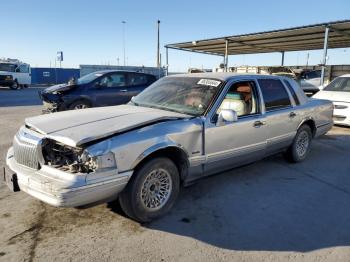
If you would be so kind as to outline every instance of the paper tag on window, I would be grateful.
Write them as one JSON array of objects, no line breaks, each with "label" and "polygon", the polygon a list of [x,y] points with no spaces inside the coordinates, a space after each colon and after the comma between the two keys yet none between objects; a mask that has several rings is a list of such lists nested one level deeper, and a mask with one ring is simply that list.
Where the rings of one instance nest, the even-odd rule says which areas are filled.
[{"label": "paper tag on window", "polygon": [[220,85],[221,82],[216,80],[206,79],[200,79],[197,84],[202,85],[212,86],[216,87]]}]

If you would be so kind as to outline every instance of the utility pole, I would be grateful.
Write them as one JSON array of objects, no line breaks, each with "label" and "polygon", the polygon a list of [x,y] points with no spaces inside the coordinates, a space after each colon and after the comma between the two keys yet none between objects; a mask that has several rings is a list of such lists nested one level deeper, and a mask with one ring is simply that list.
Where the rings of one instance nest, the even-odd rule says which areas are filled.
[{"label": "utility pole", "polygon": [[124,62],[124,66],[126,66],[126,62],[125,47],[125,27],[126,21],[122,21],[123,27],[123,54]]},{"label": "utility pole", "polygon": [[159,70],[160,67],[160,20],[157,20],[157,66]]}]

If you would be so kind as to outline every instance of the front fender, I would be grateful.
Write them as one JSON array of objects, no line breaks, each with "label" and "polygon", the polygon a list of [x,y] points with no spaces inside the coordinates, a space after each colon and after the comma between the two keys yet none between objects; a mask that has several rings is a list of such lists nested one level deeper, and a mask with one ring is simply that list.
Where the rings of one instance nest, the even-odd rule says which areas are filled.
[{"label": "front fender", "polygon": [[137,157],[137,158],[133,163],[131,167],[131,169],[135,169],[135,167],[150,155],[160,150],[170,148],[174,148],[179,150],[185,155],[187,160],[187,164],[189,165],[189,160],[188,162],[189,155],[188,153],[183,146],[177,144],[169,141],[168,143],[166,142],[159,143],[154,145],[147,149],[141,154]]}]

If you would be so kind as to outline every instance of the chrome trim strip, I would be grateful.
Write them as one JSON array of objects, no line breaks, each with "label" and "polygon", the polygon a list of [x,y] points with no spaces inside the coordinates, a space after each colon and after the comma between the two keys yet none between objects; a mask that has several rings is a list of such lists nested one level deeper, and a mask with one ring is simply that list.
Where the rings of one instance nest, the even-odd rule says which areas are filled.
[{"label": "chrome trim strip", "polygon": [[215,162],[215,161],[229,158],[234,157],[239,155],[257,151],[266,148],[266,141],[250,145],[237,148],[233,149],[229,149],[224,151],[217,152],[209,154],[206,157],[206,163],[208,163]]}]

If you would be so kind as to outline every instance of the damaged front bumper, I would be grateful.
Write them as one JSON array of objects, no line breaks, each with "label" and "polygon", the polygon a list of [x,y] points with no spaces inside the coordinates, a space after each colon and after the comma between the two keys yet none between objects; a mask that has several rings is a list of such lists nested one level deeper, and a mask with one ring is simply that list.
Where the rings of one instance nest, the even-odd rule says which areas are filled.
[{"label": "damaged front bumper", "polygon": [[79,173],[74,174],[62,171],[50,166],[43,165],[40,170],[32,169],[17,163],[13,155],[13,150],[11,147],[7,154],[6,163],[15,175],[9,174],[5,172],[4,178],[11,188],[16,182],[19,189],[44,202],[57,207],[76,207],[111,199],[116,198],[119,193],[124,189],[134,171],[118,173],[116,169],[87,174]]},{"label": "damaged front bumper", "polygon": [[60,111],[65,110],[65,105],[60,96],[56,94],[46,93],[42,91],[39,91],[38,94],[43,103],[43,107],[42,112],[44,114],[56,112]]}]

